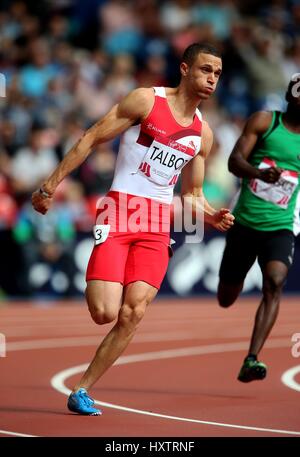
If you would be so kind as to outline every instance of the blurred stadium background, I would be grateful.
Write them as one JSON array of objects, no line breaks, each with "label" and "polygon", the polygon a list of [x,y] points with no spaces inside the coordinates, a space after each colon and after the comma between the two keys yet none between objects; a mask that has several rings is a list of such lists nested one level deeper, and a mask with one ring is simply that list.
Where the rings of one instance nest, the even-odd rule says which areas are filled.
[{"label": "blurred stadium background", "polygon": [[[0,0],[0,73],[5,77],[6,91],[0,99],[0,288],[1,300],[19,297],[37,298],[81,297],[85,286],[84,273],[93,242],[91,235],[96,202],[110,187],[119,140],[99,146],[82,166],[60,185],[54,207],[45,217],[35,213],[30,204],[30,195],[87,128],[103,115],[128,92],[138,86],[176,85],[178,81],[178,67],[183,49],[192,42],[209,41],[218,44],[223,52],[224,72],[216,95],[200,108],[215,133],[215,143],[207,164],[205,186],[206,198],[217,207],[229,205],[238,186],[238,180],[227,172],[227,159],[248,115],[259,109],[285,109],[284,93],[292,74],[300,72],[300,0],[249,1],[245,0],[194,1],[188,0],[167,1],[149,0],[40,0]],[[176,248],[161,293],[183,296],[202,293],[215,293],[219,264],[225,237],[207,227],[204,242],[197,244],[184,244],[184,235],[175,234]],[[285,291],[299,292],[300,247],[297,241],[295,262]],[[261,279],[256,265],[249,276],[245,289],[248,293],[258,291]]]}]

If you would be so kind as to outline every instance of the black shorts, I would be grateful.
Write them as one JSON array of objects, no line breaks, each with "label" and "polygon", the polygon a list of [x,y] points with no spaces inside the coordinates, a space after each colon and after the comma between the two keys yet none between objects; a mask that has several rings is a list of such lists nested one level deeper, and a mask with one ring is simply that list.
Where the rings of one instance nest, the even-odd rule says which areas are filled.
[{"label": "black shorts", "polygon": [[248,272],[257,258],[262,272],[265,265],[270,261],[282,261],[289,269],[292,264],[293,260],[295,236],[290,230],[285,229],[273,231],[261,231],[250,228],[235,222],[234,226],[227,232],[226,245],[224,251],[219,273],[220,280],[224,282],[236,284],[243,282]]}]

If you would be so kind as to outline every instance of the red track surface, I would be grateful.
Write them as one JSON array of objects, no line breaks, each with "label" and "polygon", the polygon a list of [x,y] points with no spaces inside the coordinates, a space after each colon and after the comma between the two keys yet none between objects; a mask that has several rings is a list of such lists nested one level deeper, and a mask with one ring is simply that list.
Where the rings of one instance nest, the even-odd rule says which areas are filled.
[{"label": "red track surface", "polygon": [[[269,430],[294,431],[300,433],[300,415],[299,408],[300,392],[289,388],[282,383],[281,376],[286,370],[300,364],[300,360],[291,356],[291,335],[300,332],[299,299],[286,297],[283,301],[280,315],[261,357],[270,367],[266,380],[247,384],[238,383],[236,377],[245,353],[258,300],[253,298],[242,300],[228,311],[218,308],[214,299],[160,300],[151,305],[134,339],[121,360],[122,364],[113,366],[90,392],[97,400],[146,412],[150,411],[162,415],[173,416],[178,419],[155,416],[105,407],[103,417],[83,417],[69,413],[66,407],[66,396],[52,387],[50,382],[54,375],[68,368],[87,363],[91,360],[97,344],[108,330],[110,326],[99,327],[90,320],[89,314],[83,304],[69,303],[57,303],[52,307],[21,304],[3,306],[0,310],[0,332],[7,336],[7,358],[0,358],[0,436],[15,436],[9,432],[40,436],[181,436],[293,436],[287,433],[273,432]],[[66,379],[66,387],[71,388],[79,373]],[[133,362],[130,356],[140,354],[140,361]],[[182,417],[202,422],[182,421]],[[296,374],[295,381],[300,385],[300,375]],[[237,426],[253,427],[246,430]]]}]

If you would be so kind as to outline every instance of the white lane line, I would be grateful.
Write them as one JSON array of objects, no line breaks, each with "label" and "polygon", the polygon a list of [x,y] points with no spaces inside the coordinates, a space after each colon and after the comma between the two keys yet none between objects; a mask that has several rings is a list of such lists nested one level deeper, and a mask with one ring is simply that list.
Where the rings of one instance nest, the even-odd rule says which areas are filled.
[{"label": "white lane line", "polygon": [[0,434],[10,435],[14,436],[23,437],[37,437],[36,435],[32,435],[20,433],[4,430],[0,430]]},{"label": "white lane line", "polygon": [[40,337],[44,334],[48,334],[54,336],[70,335],[74,336],[74,334],[78,335],[78,336],[82,335],[86,335],[91,333],[91,326],[73,325],[75,326],[66,326],[66,328],[56,326],[38,327],[40,328],[35,327],[31,327],[17,328],[7,330],[7,329],[0,328],[1,333],[5,334],[7,338],[11,339],[18,338],[35,337]]},{"label": "white lane line", "polygon": [[[34,326],[36,324],[46,324],[50,322],[53,322],[63,326],[64,324],[62,320],[66,317],[65,313],[57,315],[32,316],[21,316],[19,315],[11,317],[7,317],[3,316],[0,311],[1,325],[9,326],[20,325],[30,325]],[[91,324],[92,322],[91,318],[88,315],[86,310],[82,314],[78,314],[71,316],[68,313],[68,322],[75,321],[73,322],[79,321],[79,322],[83,321]],[[193,323],[194,319],[198,318],[198,315],[192,315],[181,318],[175,317],[171,318],[172,323]],[[153,316],[150,316],[147,321],[145,321],[144,325],[150,325],[155,322],[156,326],[160,324],[163,326],[166,322],[162,322],[163,318],[157,319]],[[164,319],[170,321],[170,317]],[[243,321],[242,317],[240,320]],[[204,319],[206,318],[204,315]]]},{"label": "white lane line", "polygon": [[[53,315],[53,314],[50,315],[46,313],[44,315],[36,316],[25,316],[17,315],[10,317],[6,317],[2,315],[0,309],[1,324],[6,326],[23,325],[32,325],[41,324],[49,322],[57,323],[62,325],[62,319],[66,319],[66,314]],[[82,321],[91,322],[90,318],[87,316],[86,311],[81,315],[77,314],[72,316],[68,314],[67,316],[68,322],[80,322]]]},{"label": "white lane line", "polygon": [[100,344],[101,337],[92,337],[88,336],[86,337],[56,338],[24,341],[10,342],[6,343],[6,348],[8,352],[14,351],[33,350],[45,349],[58,348],[70,347],[83,346],[88,346],[96,344]]},{"label": "white lane line", "polygon": [[[99,344],[104,336],[100,334],[96,336],[68,337],[33,340],[11,342],[7,342],[6,348],[8,352],[12,351],[35,350],[57,348],[87,346]],[[192,335],[189,333],[178,333],[180,332],[169,333],[165,333],[142,334],[135,337],[131,344],[143,342],[170,341],[197,339],[198,335]],[[290,339],[286,338],[274,338],[266,342],[265,347],[266,348],[290,347]],[[219,344],[218,347],[229,347],[229,350],[240,350],[247,349],[248,345],[248,340],[244,342]]]},{"label": "white lane line", "polygon": [[[146,361],[197,355],[203,354],[229,352],[243,349],[247,347],[247,343],[230,343],[226,344],[218,344],[206,346],[184,348],[130,355],[121,357],[116,361],[115,365],[119,365]],[[278,429],[265,428],[234,424],[225,423],[210,421],[167,415],[148,411],[125,407],[120,405],[95,400],[95,403],[105,407],[143,415],[178,421],[189,422],[220,427],[232,428],[239,429],[280,434],[296,435],[300,437],[300,431],[294,431]],[[72,367],[56,374],[51,380],[52,387],[59,392],[68,396],[72,391],[65,386],[65,381],[70,377],[86,370],[88,363],[83,365]]]},{"label": "white lane line", "polygon": [[285,372],[283,374],[281,378],[282,383],[291,389],[296,390],[294,391],[300,392],[300,384],[294,380],[295,376],[300,373],[300,365],[294,367],[289,369]]},{"label": "white lane line", "polygon": [[[8,352],[14,351],[33,350],[57,348],[84,346],[99,345],[105,334],[95,336],[69,337],[22,341],[8,342],[6,348]],[[189,332],[185,332],[179,333],[180,332],[167,333],[157,333],[137,335],[132,343],[167,341],[189,340],[198,338],[198,335],[193,335]]]},{"label": "white lane line", "polygon": [[[49,325],[24,326],[6,327],[0,326],[0,332],[6,335],[6,338],[12,340],[16,338],[27,337],[40,337],[46,334],[59,337],[74,337],[75,334],[78,337],[82,336],[101,335],[106,336],[102,328],[99,332],[94,326],[89,323],[81,324],[77,323],[65,325]],[[225,331],[219,336],[225,339],[235,339],[248,338],[248,328],[239,326],[239,327],[227,333]],[[182,330],[177,335],[191,335],[191,339],[199,339],[199,331],[192,328],[184,328],[181,326]],[[290,327],[274,334],[272,338],[287,337],[294,333],[295,328],[290,326]],[[141,337],[146,340],[148,334],[149,335],[150,341],[153,334],[153,329],[146,332],[144,328],[142,332],[137,334],[136,339]],[[164,333],[167,335],[176,335],[176,332],[163,332],[155,325],[156,333]],[[201,338],[211,337],[211,332],[201,332]],[[217,328],[215,333],[219,333]]]}]

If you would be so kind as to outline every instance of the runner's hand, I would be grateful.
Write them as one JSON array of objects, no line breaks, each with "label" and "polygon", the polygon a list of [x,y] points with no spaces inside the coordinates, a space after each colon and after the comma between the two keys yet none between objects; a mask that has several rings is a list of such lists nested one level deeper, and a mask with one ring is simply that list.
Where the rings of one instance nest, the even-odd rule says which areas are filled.
[{"label": "runner's hand", "polygon": [[228,230],[234,223],[234,216],[230,213],[230,209],[222,208],[214,214],[213,219],[212,226],[216,228],[218,230],[224,232]]},{"label": "runner's hand", "polygon": [[268,183],[273,183],[277,182],[283,170],[281,168],[275,167],[271,167],[261,170],[259,170],[259,174],[258,179],[262,180]]},{"label": "runner's hand", "polygon": [[43,194],[39,189],[32,194],[32,205],[34,209],[42,214],[46,214],[52,203],[53,197],[54,196],[47,196]]}]

